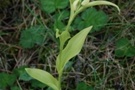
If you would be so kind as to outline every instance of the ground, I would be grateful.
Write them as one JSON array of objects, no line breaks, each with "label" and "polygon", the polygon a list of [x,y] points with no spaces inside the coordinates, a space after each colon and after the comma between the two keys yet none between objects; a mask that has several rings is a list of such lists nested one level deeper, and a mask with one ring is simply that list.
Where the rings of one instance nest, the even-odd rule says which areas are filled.
[{"label": "ground", "polygon": [[[26,75],[25,70],[24,72],[24,67],[34,67],[46,70],[53,74],[55,76],[57,76],[57,72],[55,66],[56,56],[58,55],[58,51],[59,41],[55,37],[55,26],[60,28],[64,25],[60,23],[55,24],[55,19],[58,17],[57,12],[61,13],[63,9],[56,9],[56,11],[49,13],[43,11],[40,5],[40,2],[36,0],[2,0],[0,3],[0,76],[1,80],[7,80],[0,82],[0,90],[47,90],[45,86],[38,82],[33,79],[28,80],[30,77]],[[81,52],[69,62],[64,72],[62,85],[64,90],[75,90],[79,82],[83,82],[92,88],[94,88],[89,90],[135,90],[135,29],[135,0],[108,0],[120,6],[121,11],[119,15],[115,8],[108,6],[100,6],[94,7],[98,10],[101,10],[108,15],[108,20],[106,24],[97,31],[90,33],[87,38]],[[23,31],[28,29],[31,27],[36,27],[41,24],[45,27],[46,31],[40,33],[44,33],[43,37],[38,37],[37,34],[38,41],[32,42],[28,45],[25,41],[21,43],[21,36]],[[64,16],[63,22],[66,23],[69,16],[68,14]],[[77,30],[72,31],[74,35],[77,31],[78,32],[78,28],[73,26],[72,28]],[[7,79],[1,79],[11,77],[7,75],[15,77],[12,84],[11,78]],[[65,11],[69,12],[69,6],[66,6]],[[28,34],[28,38],[32,38],[33,34],[30,37]],[[56,24],[60,24],[58,27]]]}]

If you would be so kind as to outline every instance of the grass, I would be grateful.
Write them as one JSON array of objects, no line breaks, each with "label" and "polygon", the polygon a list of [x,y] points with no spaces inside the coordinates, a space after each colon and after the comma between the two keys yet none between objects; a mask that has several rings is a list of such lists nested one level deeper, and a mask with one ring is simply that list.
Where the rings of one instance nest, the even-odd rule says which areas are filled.
[{"label": "grass", "polygon": [[[117,13],[112,12],[113,10],[107,7],[102,7],[104,6],[96,7],[105,11],[109,16],[109,22],[101,31],[92,33],[88,37],[82,50],[80,54],[71,61],[71,65],[70,64],[67,66],[68,70],[64,72],[65,75],[63,84],[64,90],[74,90],[78,82],[82,81],[91,86],[96,90],[135,90],[135,56],[131,57],[116,57],[114,53],[115,51],[115,44],[118,39],[122,37],[126,37],[130,39],[133,46],[135,46],[135,29],[134,31],[135,25],[134,26],[135,18],[134,11],[135,5],[135,1],[133,0],[129,1],[113,0],[111,1],[114,2],[121,8],[121,15],[117,15]],[[56,39],[54,39],[54,34],[51,30],[51,25],[49,25],[49,21],[53,23],[53,17],[52,19],[53,14],[47,14],[42,12],[39,7],[36,6],[37,2],[26,0],[25,2],[22,0],[14,0],[4,8],[2,7],[0,10],[1,14],[0,15],[0,73],[4,72],[12,74],[13,70],[22,66],[35,67],[45,69],[49,71],[54,75],[58,75],[57,74],[54,64],[57,53],[57,48]],[[29,27],[29,26],[33,26],[41,23],[44,24],[48,31],[47,30],[45,41],[43,45],[39,46],[37,45],[31,49],[24,49],[18,44],[21,31],[22,30]],[[19,86],[24,90],[29,90],[31,89],[36,90],[40,90],[32,87],[30,82],[22,81],[18,78],[14,85]],[[5,88],[8,90],[10,87]],[[69,67],[72,65],[74,67]],[[45,88],[41,90],[46,90]]]}]

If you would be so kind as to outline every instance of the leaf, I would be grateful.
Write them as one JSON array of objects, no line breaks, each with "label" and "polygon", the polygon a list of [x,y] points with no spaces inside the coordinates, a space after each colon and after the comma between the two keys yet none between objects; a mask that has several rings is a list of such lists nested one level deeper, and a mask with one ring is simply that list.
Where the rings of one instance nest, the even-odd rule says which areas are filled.
[{"label": "leaf", "polygon": [[64,70],[68,71],[71,70],[72,67],[74,63],[73,61],[69,61],[64,67]]},{"label": "leaf", "polygon": [[109,19],[109,18],[102,10],[98,11],[94,8],[90,8],[88,9],[81,14],[81,17],[77,17],[74,22],[74,26],[72,26],[76,29],[80,30],[91,25],[93,26],[93,29],[90,31],[93,32],[101,30],[101,28],[105,26],[106,23],[107,25],[107,23]]},{"label": "leaf", "polygon": [[35,88],[43,88],[47,87],[47,86],[39,81],[38,81],[34,79],[32,80],[30,80],[31,86]]},{"label": "leaf", "polygon": [[[92,1],[88,3],[85,3],[85,5],[82,5],[87,8],[88,7],[92,7],[98,5],[110,5],[116,7],[119,13],[120,13],[120,11],[119,7],[115,4],[111,2],[102,0],[100,1]],[[85,1],[87,0],[83,0]]]},{"label": "leaf", "polygon": [[32,80],[32,78],[28,75],[29,74],[25,72],[27,71],[23,72],[22,72],[19,77],[19,80],[28,81]]},{"label": "leaf", "polygon": [[56,79],[49,73],[45,71],[39,69],[35,69],[27,68],[25,69],[30,76],[39,81],[51,87],[55,90],[59,90],[58,87],[58,83],[57,79]]},{"label": "leaf", "polygon": [[64,31],[65,26],[63,22],[60,20],[56,20],[54,24],[54,29],[59,29],[60,31]]},{"label": "leaf", "polygon": [[70,33],[67,31],[63,31],[59,38],[60,38],[60,50],[62,50],[66,41],[70,38]]},{"label": "leaf", "polygon": [[90,30],[91,30],[92,26],[88,27],[78,33],[69,40],[67,45],[66,46],[58,56],[56,62],[56,67],[59,73],[61,73],[63,71],[64,67],[70,59],[78,54],[81,50],[86,37]]},{"label": "leaf", "polygon": [[12,86],[13,84],[16,80],[16,76],[13,74],[4,73],[0,73],[0,89],[3,89],[7,87],[8,86]]},{"label": "leaf", "polygon": [[48,13],[52,13],[53,12],[57,9],[62,9],[66,7],[67,7],[68,3],[68,0],[40,0],[40,2],[42,10]]},{"label": "leaf", "polygon": [[50,88],[45,89],[48,90],[53,90],[53,89],[49,87]]},{"label": "leaf", "polygon": [[55,20],[65,20],[63,19],[67,20],[69,18],[70,12],[68,9],[64,9],[64,10],[59,12],[59,13],[54,14],[54,16],[52,18]]},{"label": "leaf", "polygon": [[19,90],[21,89],[17,86],[13,86],[12,85],[11,90]]},{"label": "leaf", "polygon": [[125,56],[130,57],[135,56],[135,47],[131,45],[130,41],[126,38],[121,38],[116,42],[115,55],[118,57],[124,57]]},{"label": "leaf", "polygon": [[28,67],[26,66],[22,66],[18,68],[15,68],[13,71],[13,72],[18,78],[19,76],[19,80],[28,81],[32,80],[33,78],[28,75],[25,69],[26,68]]},{"label": "leaf", "polygon": [[44,39],[45,30],[43,26],[41,25],[37,26],[31,27],[27,29],[22,31],[21,33],[20,42],[19,42],[22,47],[25,48],[31,48],[36,44],[40,45],[41,44],[43,43]]},{"label": "leaf", "polygon": [[123,57],[126,53],[128,49],[128,47],[130,43],[128,39],[126,38],[123,38],[119,39],[116,43],[115,55],[119,57]]},{"label": "leaf", "polygon": [[58,29],[61,31],[64,31],[66,26],[65,23],[66,21],[69,16],[69,11],[67,10],[65,10],[59,13],[56,13],[53,17],[54,21],[55,19],[54,28],[55,30]]},{"label": "leaf", "polygon": [[63,31],[60,35],[60,33],[59,29],[56,29],[56,38],[58,38],[59,36],[60,42],[60,51],[63,50],[64,45],[66,41],[70,38],[70,33],[67,31]]},{"label": "leaf", "polygon": [[135,55],[135,46],[130,46],[127,51],[126,56],[129,57],[134,57]]},{"label": "leaf", "polygon": [[82,82],[79,82],[81,83],[78,83],[76,90],[94,90],[94,88],[90,86],[89,87],[86,83]]}]

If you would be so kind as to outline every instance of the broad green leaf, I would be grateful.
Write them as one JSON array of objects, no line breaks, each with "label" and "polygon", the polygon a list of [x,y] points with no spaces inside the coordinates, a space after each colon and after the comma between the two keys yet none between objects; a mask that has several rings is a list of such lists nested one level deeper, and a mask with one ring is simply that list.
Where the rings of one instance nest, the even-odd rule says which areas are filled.
[{"label": "broad green leaf", "polygon": [[57,79],[56,79],[49,73],[45,71],[39,69],[35,69],[27,68],[25,69],[30,76],[39,81],[51,87],[55,90],[59,90],[58,87],[58,83]]},{"label": "broad green leaf", "polygon": [[26,66],[22,66],[18,68],[15,68],[13,71],[13,72],[18,78],[19,76],[19,80],[28,81],[32,80],[33,78],[29,76],[25,69],[26,68],[28,67]]},{"label": "broad green leaf", "polygon": [[3,89],[9,86],[12,86],[16,80],[17,77],[13,74],[4,73],[0,73],[0,89]]},{"label": "broad green leaf", "polygon": [[82,1],[82,5],[86,8],[91,7],[98,5],[110,5],[116,7],[119,12],[120,12],[120,11],[119,7],[115,4],[111,2],[102,0],[100,1],[92,1],[88,3],[85,2],[86,1],[87,1],[89,0],[84,0],[84,1],[83,3]]},{"label": "broad green leaf", "polygon": [[34,80],[30,80],[31,86],[34,88],[43,88],[48,87],[48,86],[41,82],[37,80],[33,79]]},{"label": "broad green leaf", "polygon": [[135,56],[135,46],[132,46],[130,42],[127,38],[122,38],[120,39],[116,42],[115,56],[116,55],[118,57],[124,57],[125,56],[130,57]]},{"label": "broad green leaf", "polygon": [[49,87],[45,90],[53,90],[53,89]]},{"label": "broad green leaf", "polygon": [[58,56],[56,62],[56,67],[59,73],[61,73],[62,72],[64,67],[70,59],[78,54],[81,50],[84,43],[86,37],[90,30],[91,30],[92,26],[91,26],[89,27],[88,27],[78,33],[69,40],[67,45],[66,46]]},{"label": "broad green leaf", "polygon": [[79,82],[81,83],[78,83],[76,90],[94,90],[94,88],[90,86],[89,87],[86,83],[82,82]]},{"label": "broad green leaf", "polygon": [[102,10],[98,11],[94,8],[90,8],[88,9],[81,14],[81,18],[79,15],[76,19],[75,18],[74,25],[73,27],[79,30],[80,30],[91,25],[93,26],[92,30],[90,31],[93,32],[101,30],[101,28],[105,26],[105,23],[106,25],[109,19],[108,15],[105,14]]},{"label": "broad green leaf", "polygon": [[126,38],[123,38],[119,39],[116,43],[115,55],[119,57],[121,57],[125,56],[126,53],[129,47],[130,43],[128,39]]},{"label": "broad green leaf", "polygon": [[54,29],[60,29],[58,30],[63,31],[65,27],[64,23],[60,20],[56,20],[54,24]]},{"label": "broad green leaf", "polygon": [[135,46],[131,46],[131,44],[127,51],[126,56],[129,57],[134,57],[135,55]]},{"label": "broad green leaf", "polygon": [[19,90],[21,89],[17,86],[13,86],[12,85],[11,90]]},{"label": "broad green leaf", "polygon": [[33,78],[30,77],[26,71],[21,73],[20,72],[19,80],[28,81],[32,80]]},{"label": "broad green leaf", "polygon": [[67,7],[68,3],[68,0],[40,0],[40,2],[42,10],[48,13],[52,13],[53,12],[57,9],[62,9],[66,7]]},{"label": "broad green leaf", "polygon": [[34,26],[22,31],[21,33],[20,42],[19,42],[22,47],[25,48],[31,48],[36,44],[40,45],[41,44],[43,43],[44,39],[45,30],[43,26],[41,25],[36,25],[38,26]]}]

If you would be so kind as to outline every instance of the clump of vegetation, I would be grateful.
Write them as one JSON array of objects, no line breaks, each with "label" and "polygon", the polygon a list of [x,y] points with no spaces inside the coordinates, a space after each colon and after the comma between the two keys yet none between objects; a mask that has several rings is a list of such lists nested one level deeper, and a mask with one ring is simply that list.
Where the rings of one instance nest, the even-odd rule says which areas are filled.
[{"label": "clump of vegetation", "polygon": [[[69,4],[69,0],[48,0],[50,1],[42,0],[7,0],[2,2],[2,3],[6,2],[7,4],[1,7],[1,12],[2,18],[0,21],[0,84],[0,89],[3,90],[53,90],[46,83],[42,83],[28,75],[25,69],[29,67],[41,69],[46,71],[50,73],[54,77],[58,80],[59,74],[57,73],[58,64],[56,69],[56,59],[59,54],[58,51],[63,51],[66,47],[69,42],[74,36],[77,33],[82,31],[83,29],[92,25],[93,26],[90,32],[87,36],[81,51],[77,56],[72,58],[68,62],[64,67],[61,80],[61,85],[62,89],[67,90],[99,90],[97,89],[104,90],[112,89],[115,90],[129,90],[134,89],[135,59],[135,38],[135,34],[134,27],[135,29],[134,20],[134,1],[119,1],[113,0],[111,1],[119,6],[121,10],[121,14],[117,14],[116,8],[108,8],[111,6],[101,6],[91,7],[87,9],[82,13],[79,13],[68,28],[68,32],[70,33],[70,38],[66,41],[65,39],[65,44],[59,42],[59,38],[65,34],[62,34],[65,30],[67,26],[68,20],[71,14]],[[75,5],[80,5],[81,1],[77,3],[77,0]],[[75,7],[78,9],[81,7]],[[57,38],[54,36],[57,35]],[[60,40],[63,41],[63,38]]]},{"label": "clump of vegetation", "polygon": [[[89,0],[85,0],[81,2],[80,0],[70,0],[70,9],[71,7],[70,13],[70,17],[67,26],[66,26],[64,31],[60,32],[60,30],[58,29],[56,29],[56,38],[59,38],[59,42],[60,44],[59,49],[59,53],[56,59],[56,67],[58,74],[58,78],[53,77],[49,72],[38,69],[36,69],[26,68],[27,73],[32,77],[36,79],[55,90],[62,90],[62,86],[61,85],[63,72],[66,65],[69,61],[72,58],[78,54],[81,50],[87,35],[92,28],[92,26],[90,26],[82,30],[72,37],[71,36],[69,31],[70,29],[70,27],[75,17],[81,12],[89,7],[95,6],[98,5],[111,5],[115,7],[120,11],[120,10],[117,5],[114,4],[110,2],[106,1],[94,1],[90,2]],[[46,4],[48,2],[41,2]],[[83,24],[84,23],[80,24],[83,25]],[[42,6],[45,7],[47,6]],[[35,40],[30,40],[33,41]],[[97,22],[98,24],[98,21]]]}]

